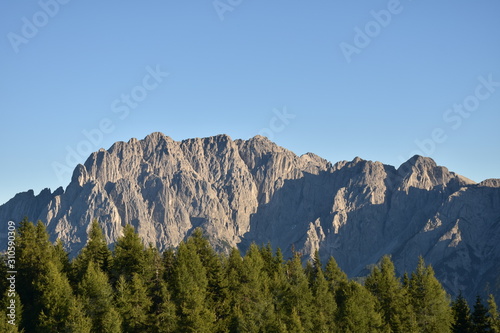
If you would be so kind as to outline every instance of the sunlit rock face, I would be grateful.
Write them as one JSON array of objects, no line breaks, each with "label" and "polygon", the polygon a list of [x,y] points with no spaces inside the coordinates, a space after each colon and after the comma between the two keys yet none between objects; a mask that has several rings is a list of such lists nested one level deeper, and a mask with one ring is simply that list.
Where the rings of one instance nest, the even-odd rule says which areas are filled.
[{"label": "sunlit rock face", "polygon": [[488,285],[489,292],[497,293],[500,284],[500,179],[490,179],[477,184],[440,166],[429,158],[414,156],[398,168],[358,158],[333,164],[311,153],[298,156],[261,136],[245,140],[233,140],[226,135],[175,141],[160,133],[153,133],[142,140],[132,139],[128,142],[117,142],[111,148],[93,153],[84,164],[76,166],[71,182],[65,190],[43,191],[36,197],[32,191],[20,193],[0,208],[0,221],[20,221],[24,216],[46,223],[52,239],[62,239],[73,256],[85,245],[90,224],[94,218],[99,220],[108,242],[112,245],[120,235],[125,224],[132,224],[146,244],[153,244],[161,250],[176,246],[196,228],[201,227],[212,244],[222,253],[234,246],[244,250],[253,242],[280,247],[288,257],[294,251],[301,252],[306,260],[318,250],[323,260],[333,255],[343,270],[352,277],[368,274],[367,266],[374,264],[385,254],[391,254],[399,274],[414,271],[419,254],[434,267],[436,274],[448,291],[454,294],[463,289],[469,298],[482,293]]}]

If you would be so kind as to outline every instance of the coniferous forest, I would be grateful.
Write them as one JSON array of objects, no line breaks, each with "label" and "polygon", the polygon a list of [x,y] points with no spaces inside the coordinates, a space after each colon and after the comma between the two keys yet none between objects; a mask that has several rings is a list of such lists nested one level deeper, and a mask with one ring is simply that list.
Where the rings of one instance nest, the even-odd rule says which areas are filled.
[{"label": "coniferous forest", "polygon": [[[285,260],[280,250],[273,251],[271,245],[263,246],[251,245],[245,254],[233,248],[228,255],[219,254],[212,248],[199,229],[176,248],[161,253],[153,247],[144,245],[132,226],[126,225],[112,252],[108,247],[98,223],[94,220],[89,235],[89,242],[71,262],[61,242],[51,243],[43,222],[34,224],[24,219],[17,230],[15,294],[9,286],[8,265],[1,265],[1,287],[2,299],[0,332],[239,332],[500,332],[500,317],[493,297],[483,301],[479,296],[471,308],[461,295],[452,301],[434,275],[433,269],[420,258],[415,271],[398,278],[389,256],[384,257],[362,284],[348,279],[332,257],[325,263],[320,262],[319,256],[304,265],[298,252]],[[13,299],[16,305],[15,321],[10,323],[8,305]]]}]

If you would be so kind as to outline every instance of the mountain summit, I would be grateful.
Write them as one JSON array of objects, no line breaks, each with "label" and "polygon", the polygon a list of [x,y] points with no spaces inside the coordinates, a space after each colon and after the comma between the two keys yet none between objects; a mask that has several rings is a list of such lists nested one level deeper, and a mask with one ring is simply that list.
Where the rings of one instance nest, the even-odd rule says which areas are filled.
[{"label": "mountain summit", "polygon": [[210,241],[218,250],[225,251],[235,246],[245,250],[252,241],[262,245],[269,242],[289,255],[292,250],[299,251],[308,259],[317,249],[323,258],[333,255],[343,270],[350,276],[361,276],[385,254],[391,254],[399,273],[413,271],[419,255],[432,264],[441,282],[453,296],[462,289],[469,298],[486,291],[498,294],[500,287],[500,180],[490,179],[477,184],[438,165],[430,158],[414,156],[398,168],[358,158],[333,164],[311,153],[298,156],[261,136],[245,140],[234,140],[225,135],[176,141],[160,133],[152,133],[142,140],[132,139],[127,142],[116,142],[109,150],[102,149],[90,155],[84,164],[76,167],[71,181],[65,190],[43,191],[36,197],[32,191],[19,194],[0,207],[0,221],[20,221],[24,216],[45,222],[53,240],[61,238],[74,255],[85,245],[91,220],[98,218],[109,244],[113,244],[121,234],[124,225],[132,224],[146,244],[151,243],[161,250],[176,246],[198,227],[202,228]]}]

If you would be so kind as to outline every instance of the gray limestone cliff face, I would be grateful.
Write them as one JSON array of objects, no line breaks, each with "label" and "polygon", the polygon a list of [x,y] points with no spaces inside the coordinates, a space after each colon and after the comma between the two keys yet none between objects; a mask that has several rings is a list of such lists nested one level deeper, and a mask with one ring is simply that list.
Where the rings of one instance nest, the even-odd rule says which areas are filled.
[{"label": "gray limestone cliff face", "polygon": [[109,150],[102,149],[92,154],[84,164],[76,166],[71,182],[64,191],[60,189],[53,193],[46,189],[36,197],[32,191],[19,194],[0,208],[0,219],[19,221],[24,216],[45,222],[53,240],[61,238],[74,255],[85,245],[90,224],[93,219],[99,219],[108,243],[112,244],[120,237],[124,224],[132,224],[146,244],[152,243],[161,250],[176,246],[196,228],[201,227],[213,245],[223,252],[235,246],[244,251],[252,242],[280,247],[287,256],[293,250],[302,252],[305,259],[310,258],[317,249],[324,260],[333,255],[343,270],[350,276],[362,276],[369,272],[367,267],[375,263],[385,254],[391,254],[399,274],[414,270],[419,254],[434,267],[437,275],[449,292],[455,293],[463,289],[469,297],[482,293],[487,285],[497,295],[500,288],[500,179],[490,179],[477,184],[440,166],[429,158],[414,156],[398,168],[358,158],[333,164],[311,153],[298,156],[261,136],[245,140],[233,140],[226,135],[175,141],[160,133],[153,133],[142,140],[132,139],[127,142],[116,142]]}]

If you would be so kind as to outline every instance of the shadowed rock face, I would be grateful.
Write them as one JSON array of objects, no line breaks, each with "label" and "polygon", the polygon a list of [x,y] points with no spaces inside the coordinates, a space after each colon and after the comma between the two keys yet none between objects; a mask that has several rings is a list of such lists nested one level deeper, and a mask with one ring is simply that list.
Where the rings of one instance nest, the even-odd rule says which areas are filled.
[{"label": "shadowed rock face", "polygon": [[0,221],[21,220],[24,216],[45,222],[53,240],[61,238],[74,255],[85,245],[90,222],[95,218],[99,220],[109,243],[114,244],[125,224],[132,224],[146,243],[152,243],[161,250],[177,245],[197,227],[203,228],[212,244],[222,252],[234,246],[246,249],[251,242],[262,244],[269,242],[289,255],[293,249],[301,251],[307,259],[318,249],[324,260],[332,254],[350,277],[368,273],[367,266],[377,262],[383,254],[392,254],[398,272],[413,271],[419,254],[435,267],[438,278],[453,295],[463,289],[469,297],[483,292],[486,285],[496,294],[500,286],[500,180],[490,179],[477,184],[436,164],[432,159],[416,155],[398,168],[357,158],[333,164],[311,153],[299,156],[260,136],[247,140],[233,140],[225,135],[176,141],[160,133],[153,133],[142,140],[132,139],[128,142],[117,142],[109,149],[93,153],[84,164],[76,166],[71,182],[64,191],[60,189],[53,193],[46,189],[37,196],[31,191],[17,195],[0,208]]}]

